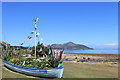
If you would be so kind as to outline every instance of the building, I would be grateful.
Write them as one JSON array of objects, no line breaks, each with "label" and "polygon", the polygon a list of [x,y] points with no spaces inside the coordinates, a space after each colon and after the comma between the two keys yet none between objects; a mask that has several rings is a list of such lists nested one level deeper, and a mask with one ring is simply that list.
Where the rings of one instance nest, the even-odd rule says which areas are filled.
[{"label": "building", "polygon": [[10,44],[6,43],[7,42],[0,41],[0,50],[4,50],[3,49],[5,50],[9,48],[10,48]]}]

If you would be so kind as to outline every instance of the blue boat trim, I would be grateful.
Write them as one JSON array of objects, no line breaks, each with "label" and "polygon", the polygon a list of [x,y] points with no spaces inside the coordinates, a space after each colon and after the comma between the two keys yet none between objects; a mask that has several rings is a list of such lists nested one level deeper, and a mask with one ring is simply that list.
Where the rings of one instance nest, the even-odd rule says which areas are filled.
[{"label": "blue boat trim", "polygon": [[2,61],[10,65],[14,65],[8,62],[3,59],[2,60]]},{"label": "blue boat trim", "polygon": [[16,67],[22,68],[24,67],[17,65],[13,65]]},{"label": "blue boat trim", "polygon": [[2,61],[10,65],[20,68],[28,69],[32,70],[36,70],[43,71],[52,70],[63,69],[64,67],[53,68],[49,69],[39,69],[26,67],[21,66],[17,65],[14,65],[9,62],[8,62],[3,59],[2,60]]}]

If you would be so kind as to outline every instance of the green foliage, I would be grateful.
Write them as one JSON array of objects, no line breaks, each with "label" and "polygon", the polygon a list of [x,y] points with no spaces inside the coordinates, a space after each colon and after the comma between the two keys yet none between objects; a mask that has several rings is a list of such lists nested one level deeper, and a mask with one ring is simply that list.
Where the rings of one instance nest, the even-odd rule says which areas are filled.
[{"label": "green foliage", "polygon": [[[31,53],[29,50],[15,50],[15,48],[13,47],[10,48],[4,52],[3,59],[5,59],[7,61],[12,62],[10,63],[22,66],[34,68],[45,69],[50,68],[54,68],[58,67],[58,65],[62,63],[62,55],[63,51],[58,52],[60,53],[55,53],[53,49],[49,46],[49,47],[44,46],[43,44],[39,44],[38,46],[37,44],[36,51],[37,55],[37,59],[32,58],[34,57],[34,48]],[[29,57],[22,56],[26,54],[26,53],[28,54],[32,54],[31,55],[30,59]],[[15,58],[17,58],[20,60],[10,61],[10,60]],[[58,54],[60,55],[55,55]],[[41,49],[43,50],[40,50]]]},{"label": "green foliage", "polygon": [[[59,64],[62,63],[62,55],[64,50],[60,51],[59,53],[55,53],[53,52],[54,50],[49,46],[50,47],[46,47],[42,44],[39,44],[37,47],[36,51],[37,55],[37,58],[42,57],[44,56],[46,60],[47,58],[48,60],[48,65],[49,65],[54,68],[57,67],[58,67]],[[59,56],[57,55],[54,54],[59,54]],[[42,49],[42,51],[39,50]],[[34,49],[33,52],[34,54]]]},{"label": "green foliage", "polygon": [[1,43],[2,48],[2,52],[4,50],[6,50],[6,45],[2,44]]},{"label": "green foliage", "polygon": [[13,64],[19,65],[20,63],[20,61],[9,61]]},{"label": "green foliage", "polygon": [[33,61],[33,59],[31,58],[27,58],[25,61],[25,65],[28,65],[32,63]]},{"label": "green foliage", "polygon": [[14,55],[13,50],[11,48],[7,50],[2,52],[2,58],[6,60],[8,58]]},{"label": "green foliage", "polygon": [[25,66],[33,68],[37,68],[42,69],[50,68],[50,65],[49,65],[47,60],[45,59],[41,59],[37,60],[39,59],[35,60],[28,58],[25,62]]}]

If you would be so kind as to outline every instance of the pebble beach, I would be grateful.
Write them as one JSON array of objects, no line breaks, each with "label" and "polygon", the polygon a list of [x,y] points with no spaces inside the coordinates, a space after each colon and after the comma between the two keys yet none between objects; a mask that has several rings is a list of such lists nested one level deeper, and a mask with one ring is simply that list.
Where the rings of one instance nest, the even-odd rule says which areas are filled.
[{"label": "pebble beach", "polygon": [[120,55],[116,54],[89,54],[75,53],[64,53],[62,59],[63,57],[64,61],[78,62],[82,62],[83,64],[83,62],[92,63],[106,63],[109,64],[107,63],[114,64],[118,64],[118,58]]}]

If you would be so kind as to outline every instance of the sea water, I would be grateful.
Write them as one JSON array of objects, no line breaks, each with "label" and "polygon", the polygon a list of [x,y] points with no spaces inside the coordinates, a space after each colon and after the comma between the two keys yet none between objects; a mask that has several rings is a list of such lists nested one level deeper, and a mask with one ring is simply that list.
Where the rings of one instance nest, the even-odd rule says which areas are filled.
[{"label": "sea water", "polygon": [[83,53],[90,54],[118,54],[119,50],[118,52],[118,49],[95,49],[93,50],[65,50],[64,53],[82,53],[85,54]]}]

